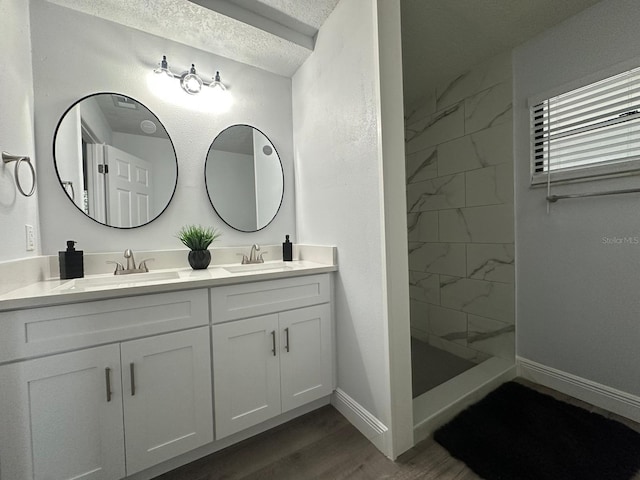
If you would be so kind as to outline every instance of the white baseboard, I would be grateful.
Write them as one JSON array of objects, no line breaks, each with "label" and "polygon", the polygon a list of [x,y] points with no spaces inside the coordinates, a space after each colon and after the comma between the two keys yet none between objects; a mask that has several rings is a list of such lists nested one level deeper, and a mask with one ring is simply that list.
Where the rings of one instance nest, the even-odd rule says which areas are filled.
[{"label": "white baseboard", "polygon": [[524,378],[553,389],[591,404],[640,423],[640,397],[555,369],[521,357],[516,357],[518,374]]},{"label": "white baseboard", "polygon": [[389,430],[382,422],[342,390],[338,387],[332,395],[331,403],[337,410],[386,456],[390,457],[390,443],[388,438]]}]

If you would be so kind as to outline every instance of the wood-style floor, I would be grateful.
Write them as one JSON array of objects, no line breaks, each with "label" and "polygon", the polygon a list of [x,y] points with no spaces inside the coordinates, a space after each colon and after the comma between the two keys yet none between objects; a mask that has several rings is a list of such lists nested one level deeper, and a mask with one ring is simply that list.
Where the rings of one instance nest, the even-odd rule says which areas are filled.
[{"label": "wood-style floor", "polygon": [[[331,406],[327,406],[278,427],[156,478],[155,480],[189,480],[276,479],[280,480],[335,479],[371,479],[482,480],[462,463],[450,456],[448,452],[430,438],[420,443],[393,462],[385,457]],[[544,393],[619,420],[640,432],[640,425],[543,387],[533,386]],[[640,473],[632,479],[640,480]]]}]

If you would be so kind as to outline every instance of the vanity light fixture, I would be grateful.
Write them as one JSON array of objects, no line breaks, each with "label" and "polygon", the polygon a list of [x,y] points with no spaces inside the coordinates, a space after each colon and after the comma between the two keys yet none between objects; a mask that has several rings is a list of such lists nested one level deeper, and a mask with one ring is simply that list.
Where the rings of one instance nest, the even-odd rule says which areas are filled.
[{"label": "vanity light fixture", "polygon": [[195,65],[192,63],[190,69],[180,74],[173,73],[170,69],[165,55],[163,55],[162,61],[158,64],[158,68],[154,69],[154,73],[167,75],[171,78],[179,79],[181,88],[190,95],[194,95],[201,92],[203,86],[210,87],[215,91],[224,92],[226,88],[221,81],[219,72],[217,70],[215,77],[212,78],[212,82],[207,82],[203,81],[196,71]]},{"label": "vanity light fixture", "polygon": [[216,71],[216,74],[214,78],[213,76],[213,82],[209,84],[209,88],[210,88],[215,92],[222,92],[226,91],[226,88],[221,82],[219,71]]}]

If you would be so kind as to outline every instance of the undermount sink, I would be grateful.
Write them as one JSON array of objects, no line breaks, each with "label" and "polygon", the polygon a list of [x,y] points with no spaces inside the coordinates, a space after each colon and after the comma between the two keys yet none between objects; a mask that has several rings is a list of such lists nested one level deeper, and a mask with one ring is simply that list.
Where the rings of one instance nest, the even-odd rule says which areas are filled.
[{"label": "undermount sink", "polygon": [[222,268],[230,273],[255,272],[275,270],[288,270],[292,268],[283,261],[272,262],[251,264],[244,264],[224,267]]},{"label": "undermount sink", "polygon": [[56,290],[88,290],[94,288],[98,288],[112,286],[130,286],[141,285],[147,283],[168,280],[175,280],[180,278],[179,272],[149,272],[132,274],[118,275],[100,275],[74,279],[67,282],[56,288]]}]

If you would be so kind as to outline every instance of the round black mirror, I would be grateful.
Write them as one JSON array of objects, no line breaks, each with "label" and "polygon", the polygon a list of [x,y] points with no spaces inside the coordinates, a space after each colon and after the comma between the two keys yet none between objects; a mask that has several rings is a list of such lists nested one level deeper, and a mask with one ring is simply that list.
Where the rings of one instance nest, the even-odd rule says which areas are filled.
[{"label": "round black mirror", "polygon": [[254,232],[265,228],[276,216],[281,206],[284,190],[284,179],[283,170],[279,155],[268,137],[256,128],[248,125],[233,125],[222,131],[214,140],[209,149],[205,165],[205,179],[208,196],[214,209],[223,221],[233,228],[245,232]]},{"label": "round black mirror", "polygon": [[120,228],[132,228],[144,225],[154,220],[166,209],[174,194],[177,182],[178,168],[174,146],[165,128],[153,112],[133,98],[118,93],[98,93],[83,98],[75,103],[64,113],[57,126],[54,139],[54,158],[56,171],[61,185],[69,198],[78,209],[97,222],[108,226]]}]

